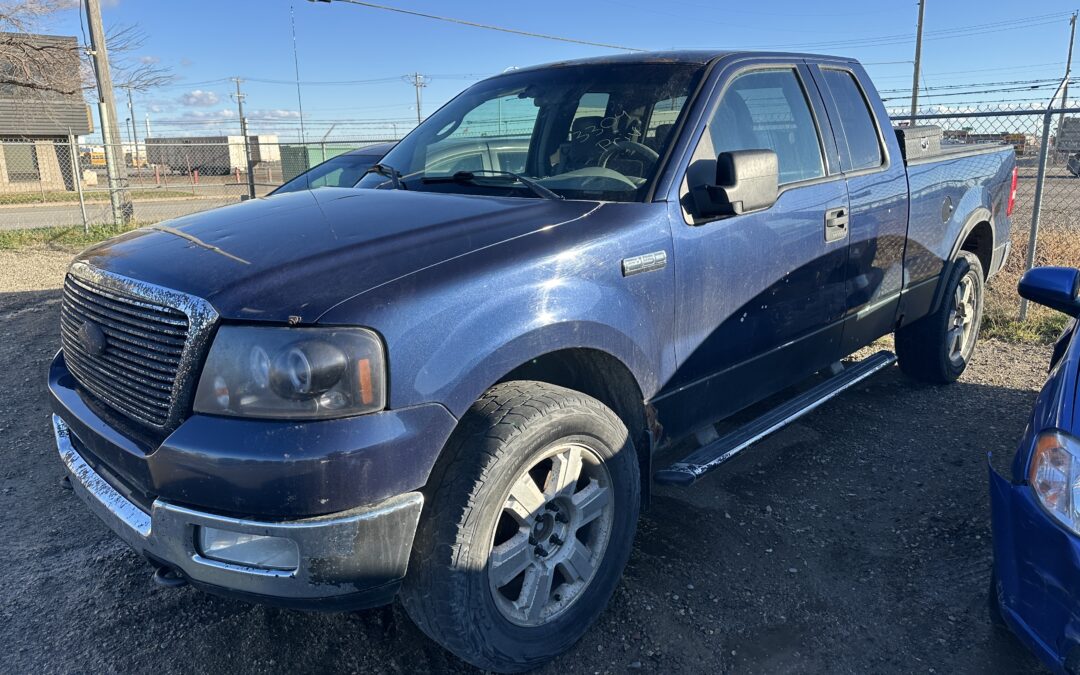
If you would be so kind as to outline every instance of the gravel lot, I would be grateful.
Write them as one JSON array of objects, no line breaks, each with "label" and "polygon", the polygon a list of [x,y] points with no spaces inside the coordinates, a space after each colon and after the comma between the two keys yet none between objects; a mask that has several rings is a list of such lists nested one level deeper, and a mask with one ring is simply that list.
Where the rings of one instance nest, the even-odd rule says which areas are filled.
[{"label": "gravel lot", "polygon": [[[1049,349],[989,342],[979,346],[974,364],[959,384],[943,388],[914,385],[892,368],[771,438],[689,490],[660,489],[642,522],[628,570],[609,610],[575,649],[547,668],[547,672],[845,672],[1002,673],[1039,671],[1039,666],[1007,633],[988,624],[985,601],[991,561],[985,452],[1009,453],[1020,435],[1049,357]],[[0,472],[0,508],[4,514],[0,575],[0,643],[5,644],[7,672],[180,672],[233,673],[289,671],[340,672],[470,671],[423,636],[397,607],[344,615],[313,615],[254,606],[181,589],[161,589],[150,582],[150,568],[115,538],[71,493],[58,487],[62,472],[51,437],[43,376],[57,345],[58,288],[68,254],[35,251],[0,254],[0,430],[6,439]]]}]

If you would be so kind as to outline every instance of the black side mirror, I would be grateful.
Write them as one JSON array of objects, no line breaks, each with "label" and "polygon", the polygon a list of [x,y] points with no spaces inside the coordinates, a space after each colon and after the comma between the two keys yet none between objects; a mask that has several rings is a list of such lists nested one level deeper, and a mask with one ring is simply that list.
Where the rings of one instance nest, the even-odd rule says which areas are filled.
[{"label": "black side mirror", "polygon": [[1080,270],[1066,267],[1038,267],[1027,271],[1019,282],[1018,291],[1022,297],[1036,303],[1065,313],[1074,317],[1080,317]]},{"label": "black side mirror", "polygon": [[695,210],[698,216],[721,216],[736,215],[768,208],[776,202],[778,190],[779,172],[777,155],[773,150],[756,149],[725,152],[718,155],[717,160],[715,184],[700,185],[692,189]]}]

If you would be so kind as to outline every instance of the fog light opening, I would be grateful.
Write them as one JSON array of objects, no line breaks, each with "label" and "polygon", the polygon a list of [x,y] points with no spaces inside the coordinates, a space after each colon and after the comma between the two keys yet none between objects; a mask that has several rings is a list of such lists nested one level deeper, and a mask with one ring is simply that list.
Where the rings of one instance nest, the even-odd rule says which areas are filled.
[{"label": "fog light opening", "polygon": [[299,567],[299,550],[294,540],[278,537],[243,533],[202,526],[197,528],[197,547],[200,555],[208,559],[226,563],[262,569],[292,571]]}]

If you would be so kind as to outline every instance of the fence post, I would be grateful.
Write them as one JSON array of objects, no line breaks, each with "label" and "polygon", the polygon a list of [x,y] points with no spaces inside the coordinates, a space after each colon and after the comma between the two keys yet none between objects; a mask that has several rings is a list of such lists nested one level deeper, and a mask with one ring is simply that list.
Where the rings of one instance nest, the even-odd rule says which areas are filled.
[{"label": "fence post", "polygon": [[69,150],[69,156],[72,167],[73,177],[77,191],[80,208],[84,234],[88,234],[89,230],[83,191],[81,181],[81,169],[78,157],[78,146],[73,135],[69,132],[68,136]]},{"label": "fence post", "polygon": [[[1025,271],[1032,269],[1034,264],[1038,236],[1047,162],[1049,153],[1049,136],[1052,117],[1052,107],[1048,107],[1043,118],[1043,126],[1032,216]],[[1028,302],[1026,298],[1021,298],[1019,317],[1020,321],[1026,320],[1027,316]]]}]

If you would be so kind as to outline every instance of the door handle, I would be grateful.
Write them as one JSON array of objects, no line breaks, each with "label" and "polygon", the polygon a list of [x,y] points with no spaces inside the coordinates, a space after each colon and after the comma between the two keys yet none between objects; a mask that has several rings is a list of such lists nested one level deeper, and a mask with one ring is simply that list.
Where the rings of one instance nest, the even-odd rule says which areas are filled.
[{"label": "door handle", "polygon": [[825,212],[825,238],[827,242],[836,241],[845,238],[847,235],[849,219],[849,213],[847,207],[833,208]]}]

